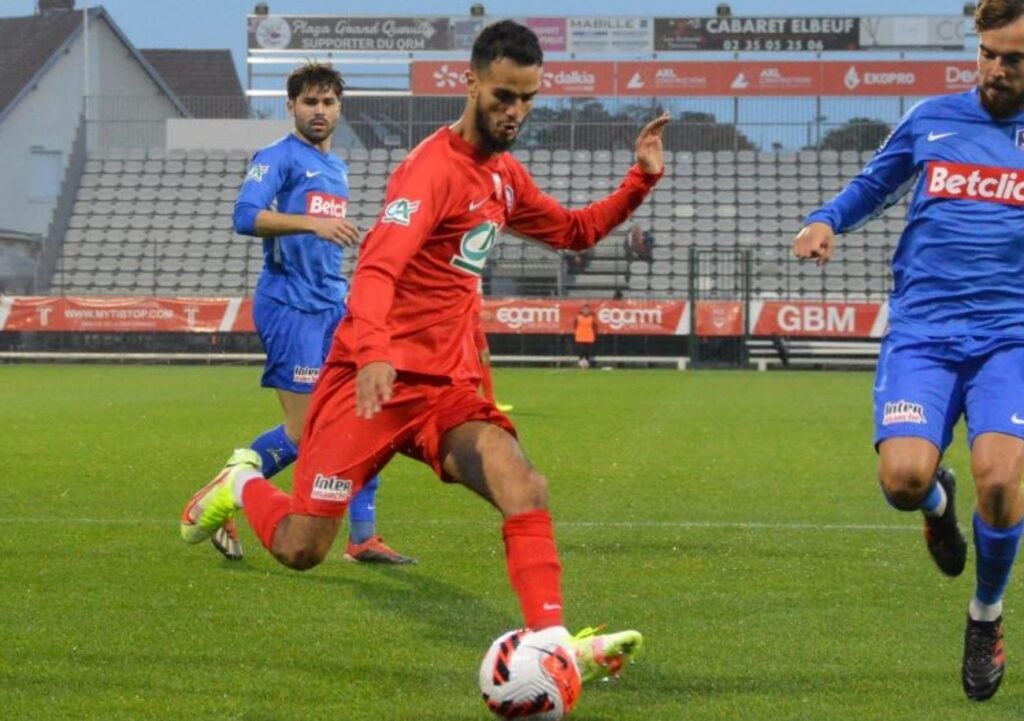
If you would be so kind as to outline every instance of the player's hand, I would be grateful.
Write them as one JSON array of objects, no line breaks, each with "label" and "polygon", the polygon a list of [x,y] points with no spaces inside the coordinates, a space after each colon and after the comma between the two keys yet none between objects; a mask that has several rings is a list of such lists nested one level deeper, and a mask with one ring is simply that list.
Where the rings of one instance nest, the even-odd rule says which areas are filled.
[{"label": "player's hand", "polygon": [[813,222],[803,228],[794,239],[793,246],[793,254],[800,259],[814,258],[818,266],[824,265],[832,256],[835,244],[835,234],[833,230],[827,223]]},{"label": "player's hand", "polygon": [[662,172],[664,164],[663,131],[670,119],[670,115],[667,111],[663,114],[646,124],[639,133],[635,144],[636,158],[643,171],[648,174],[658,174]]},{"label": "player's hand", "polygon": [[391,399],[396,372],[391,364],[381,361],[376,361],[367,364],[358,370],[356,377],[356,411],[358,417],[368,419],[380,411],[384,403]]},{"label": "player's hand", "polygon": [[312,233],[323,239],[345,247],[354,247],[360,243],[360,233],[359,228],[344,218],[308,217]]}]

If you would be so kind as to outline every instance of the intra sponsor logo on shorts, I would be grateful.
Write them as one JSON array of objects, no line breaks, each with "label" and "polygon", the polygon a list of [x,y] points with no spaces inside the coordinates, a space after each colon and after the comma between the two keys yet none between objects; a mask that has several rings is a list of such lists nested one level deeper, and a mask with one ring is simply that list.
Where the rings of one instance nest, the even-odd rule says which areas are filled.
[{"label": "intra sponsor logo on shorts", "polygon": [[318,473],[314,478],[311,498],[315,500],[344,503],[350,498],[352,489],[352,482],[347,479],[342,479],[335,476],[329,476]]},{"label": "intra sponsor logo on shorts", "polygon": [[884,407],[883,422],[883,426],[887,426],[902,423],[907,423],[926,424],[927,422],[925,415],[923,405],[903,400],[892,402],[887,402]]},{"label": "intra sponsor logo on shorts", "polygon": [[293,381],[297,383],[315,383],[318,378],[320,370],[318,367],[298,366],[298,365],[294,367],[293,374]]}]

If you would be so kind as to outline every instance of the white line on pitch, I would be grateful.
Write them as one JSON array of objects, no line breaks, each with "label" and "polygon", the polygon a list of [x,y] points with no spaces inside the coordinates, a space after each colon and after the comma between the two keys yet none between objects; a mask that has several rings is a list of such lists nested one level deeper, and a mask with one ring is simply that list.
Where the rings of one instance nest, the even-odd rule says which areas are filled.
[{"label": "white line on pitch", "polygon": [[[909,532],[920,533],[920,527],[915,525],[857,524],[819,524],[809,523],[698,521],[681,520],[677,521],[555,521],[559,528],[634,528],[693,529],[753,531],[766,530],[826,532]],[[176,524],[174,520],[145,518],[135,519],[17,517],[0,517],[0,524],[69,525],[151,525],[170,526]],[[434,520],[390,521],[389,525],[403,526],[429,525],[444,526],[457,525],[492,526],[493,522],[485,521]]]}]

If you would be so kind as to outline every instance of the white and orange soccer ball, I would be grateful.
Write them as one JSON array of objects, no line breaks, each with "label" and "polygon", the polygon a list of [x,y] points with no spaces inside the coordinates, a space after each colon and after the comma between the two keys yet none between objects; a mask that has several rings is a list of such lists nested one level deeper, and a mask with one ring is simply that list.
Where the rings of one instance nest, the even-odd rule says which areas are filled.
[{"label": "white and orange soccer ball", "polygon": [[543,721],[558,721],[570,713],[578,700],[581,688],[581,678],[568,632],[563,627],[552,627],[541,631],[515,630],[507,632],[494,641],[485,656],[479,672],[480,688],[485,702],[490,710],[499,717]]}]

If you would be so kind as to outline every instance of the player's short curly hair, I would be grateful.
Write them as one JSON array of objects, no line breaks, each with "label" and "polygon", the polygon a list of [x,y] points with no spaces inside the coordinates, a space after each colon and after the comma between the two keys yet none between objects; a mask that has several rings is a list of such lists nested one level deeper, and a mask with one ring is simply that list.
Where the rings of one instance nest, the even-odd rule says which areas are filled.
[{"label": "player's short curly hair", "polygon": [[983,32],[1004,27],[1016,21],[1024,15],[1024,0],[981,0],[977,5],[974,16],[975,27],[978,32]]},{"label": "player's short curly hair", "polygon": [[313,62],[309,62],[297,68],[288,76],[286,84],[288,98],[293,101],[297,99],[304,89],[311,88],[319,89],[326,88],[334,90],[339,99],[343,94],[344,81],[340,73],[330,65]]},{"label": "player's short curly hair", "polygon": [[485,70],[491,62],[501,58],[507,58],[521,66],[543,65],[543,52],[536,34],[530,28],[510,20],[504,20],[492,24],[484,28],[474,42],[470,62],[471,67],[476,73]]}]

